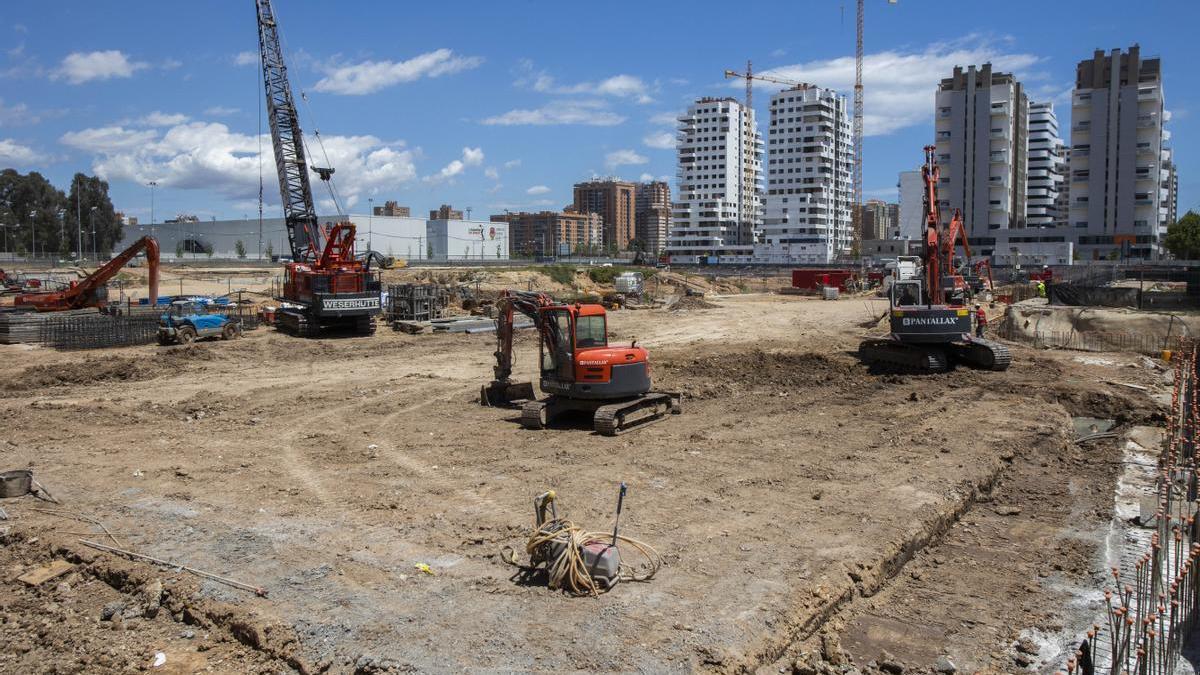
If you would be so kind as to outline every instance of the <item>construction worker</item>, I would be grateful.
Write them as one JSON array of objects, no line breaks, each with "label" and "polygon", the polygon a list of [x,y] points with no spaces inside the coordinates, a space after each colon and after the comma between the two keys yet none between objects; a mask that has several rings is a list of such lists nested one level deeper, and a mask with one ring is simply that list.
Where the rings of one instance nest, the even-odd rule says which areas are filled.
[{"label": "construction worker", "polygon": [[1037,285],[1038,293],[1039,297],[1044,298],[1046,297],[1046,286],[1044,280],[1039,280]]},{"label": "construction worker", "polygon": [[976,337],[983,338],[987,322],[986,312],[980,304],[975,304],[976,332]]}]

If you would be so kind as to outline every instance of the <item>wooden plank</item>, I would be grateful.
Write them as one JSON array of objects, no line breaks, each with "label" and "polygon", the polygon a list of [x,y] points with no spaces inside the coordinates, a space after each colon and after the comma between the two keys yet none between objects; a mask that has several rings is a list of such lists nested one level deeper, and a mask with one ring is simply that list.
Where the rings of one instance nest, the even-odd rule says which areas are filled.
[{"label": "wooden plank", "polygon": [[75,565],[71,564],[64,560],[58,559],[47,565],[34,569],[16,578],[20,581],[30,586],[37,586],[49,580],[59,577],[74,569]]}]

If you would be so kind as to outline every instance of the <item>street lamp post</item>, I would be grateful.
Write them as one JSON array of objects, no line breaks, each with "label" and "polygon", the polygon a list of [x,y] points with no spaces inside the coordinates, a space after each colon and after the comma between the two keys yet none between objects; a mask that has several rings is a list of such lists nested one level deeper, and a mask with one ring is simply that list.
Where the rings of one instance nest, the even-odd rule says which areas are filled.
[{"label": "street lamp post", "polygon": [[368,198],[369,206],[369,212],[368,216],[369,220],[368,241],[368,251],[374,250],[373,247],[373,198]]},{"label": "street lamp post", "polygon": [[155,181],[151,181],[147,184],[151,190],[151,236],[154,236],[155,210],[154,193],[158,183]]},{"label": "street lamp post", "polygon": [[95,213],[98,207],[93,205],[90,209],[90,216],[91,232],[93,240],[93,255],[96,262],[98,263],[98,257],[96,233],[95,222]]},{"label": "street lamp post", "polygon": [[31,210],[29,214],[31,234],[31,243],[32,253],[35,261],[37,257],[36,236],[36,225],[34,220],[37,214],[36,210]]}]

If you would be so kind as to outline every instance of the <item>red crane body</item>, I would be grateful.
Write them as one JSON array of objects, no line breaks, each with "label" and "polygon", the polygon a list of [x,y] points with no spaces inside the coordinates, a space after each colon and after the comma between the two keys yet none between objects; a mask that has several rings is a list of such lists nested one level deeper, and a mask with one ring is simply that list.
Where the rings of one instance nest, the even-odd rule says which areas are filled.
[{"label": "red crane body", "polygon": [[103,297],[98,293],[120,270],[140,252],[145,251],[149,273],[149,292],[150,304],[154,304],[158,296],[159,248],[157,241],[149,236],[144,236],[85,278],[78,281],[72,281],[68,289],[59,291],[19,295],[15,297],[14,306],[18,308],[29,308],[42,312],[61,311],[91,307],[100,307],[103,303]]}]

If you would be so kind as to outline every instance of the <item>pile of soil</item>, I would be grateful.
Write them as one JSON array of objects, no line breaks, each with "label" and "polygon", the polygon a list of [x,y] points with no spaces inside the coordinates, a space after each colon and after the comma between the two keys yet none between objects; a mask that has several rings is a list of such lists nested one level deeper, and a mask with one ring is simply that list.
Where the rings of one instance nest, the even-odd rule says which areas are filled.
[{"label": "pile of soil", "polygon": [[718,308],[719,305],[709,302],[698,296],[691,296],[685,295],[670,308],[671,311],[677,311],[700,310]]},{"label": "pile of soil", "polygon": [[668,361],[659,365],[656,374],[660,376],[665,387],[681,391],[689,398],[708,399],[734,395],[750,391],[766,391],[774,393],[816,388],[834,388],[840,390],[880,386],[858,362],[848,359],[839,359],[817,353],[774,353],[756,349],[748,352],[712,355],[688,360]]},{"label": "pile of soil", "polygon": [[9,381],[7,389],[11,391],[26,391],[40,388],[85,385],[113,381],[138,381],[152,379],[166,373],[177,373],[188,364],[195,361],[209,361],[214,358],[213,354],[203,346],[190,346],[158,351],[152,358],[114,357],[92,358],[76,363],[37,365],[27,367]]}]

